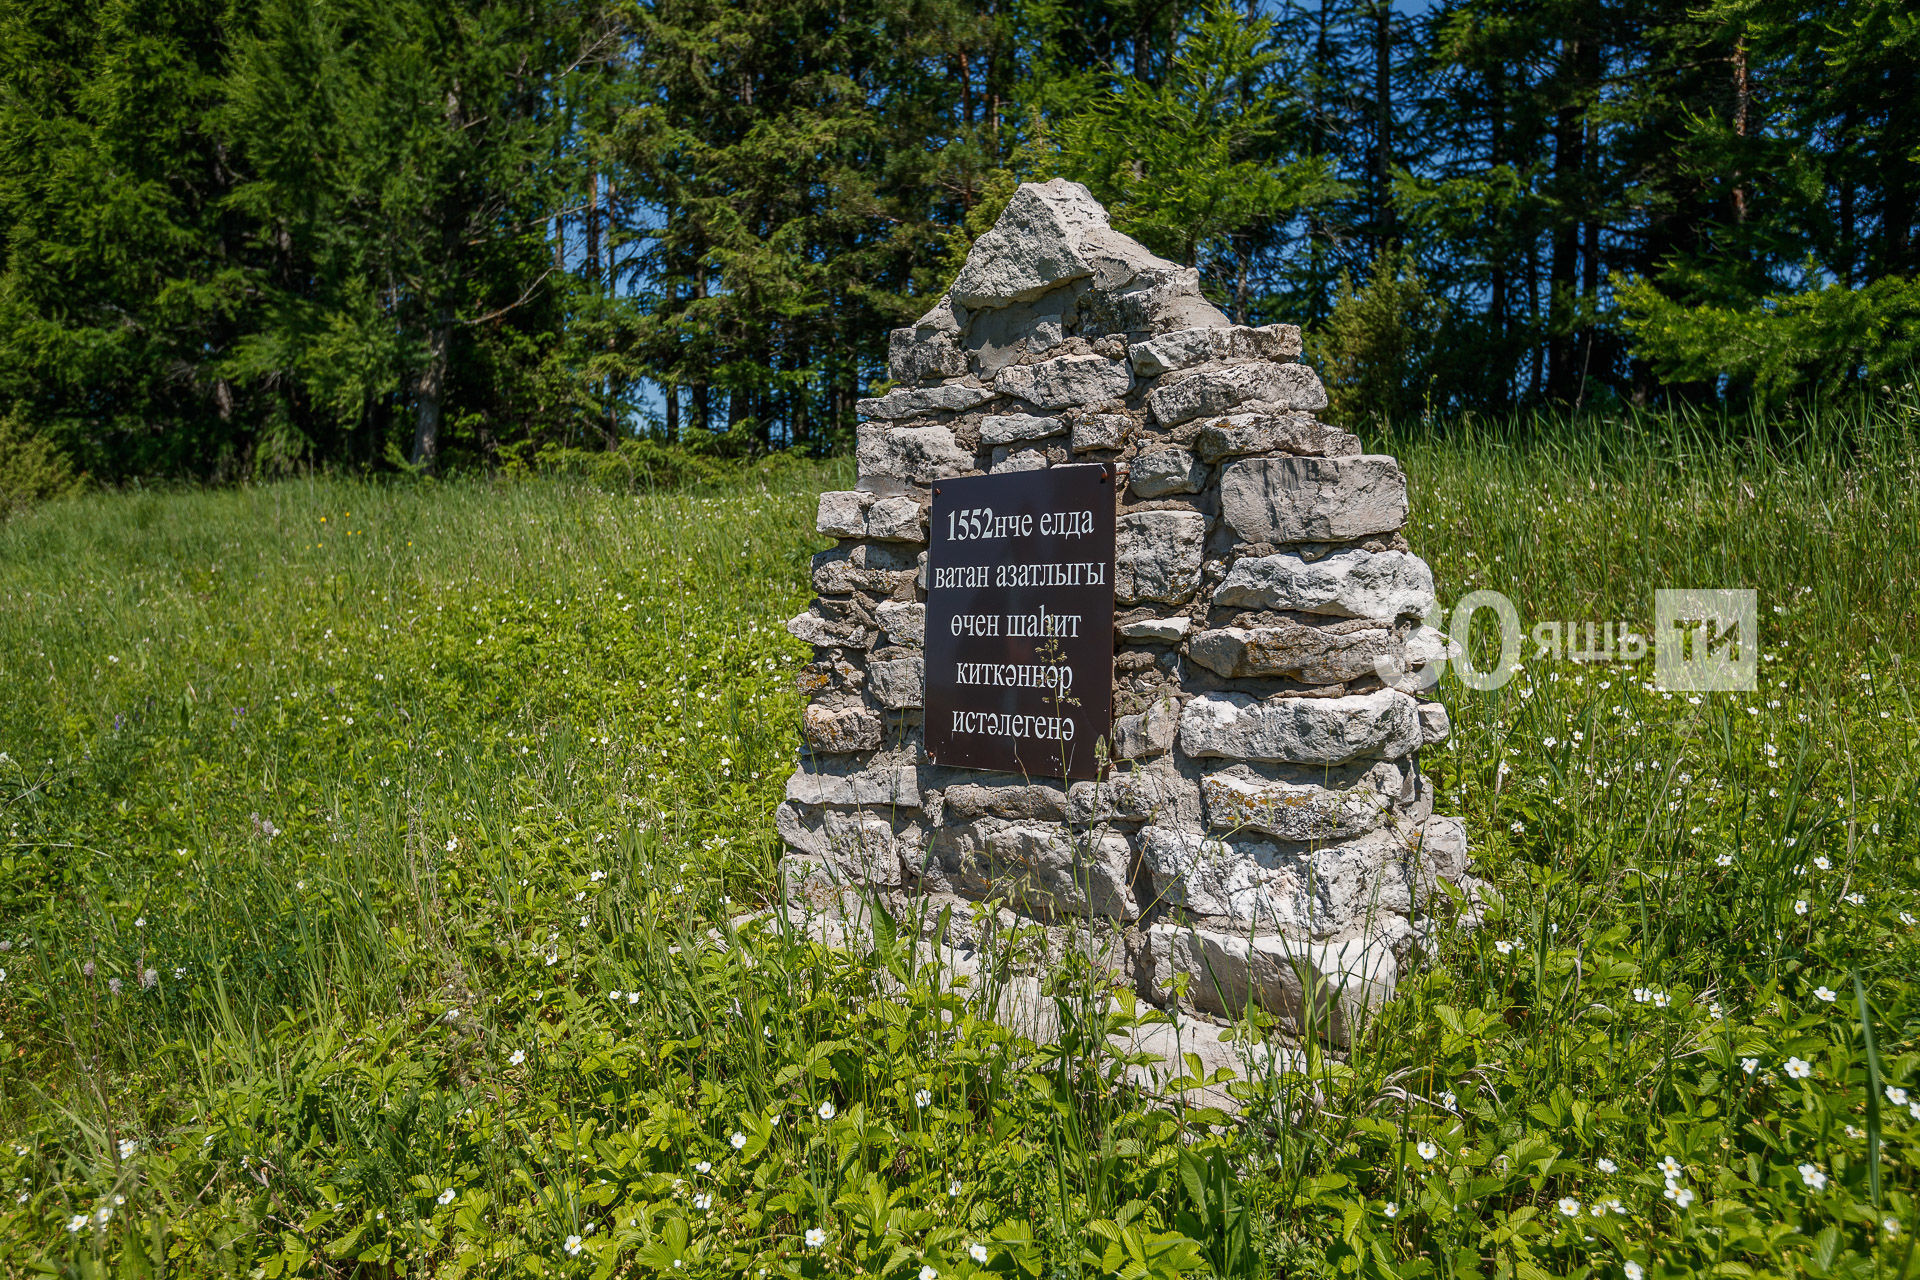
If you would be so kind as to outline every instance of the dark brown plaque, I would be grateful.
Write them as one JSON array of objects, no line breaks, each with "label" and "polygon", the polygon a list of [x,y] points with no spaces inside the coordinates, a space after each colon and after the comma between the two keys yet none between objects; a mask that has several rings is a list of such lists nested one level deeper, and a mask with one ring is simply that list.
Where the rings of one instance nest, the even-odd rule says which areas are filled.
[{"label": "dark brown plaque", "polygon": [[932,490],[925,638],[925,738],[928,755],[936,764],[1072,779],[1096,777],[1096,744],[1111,726],[1116,505],[1112,468],[1091,464],[941,481]]}]

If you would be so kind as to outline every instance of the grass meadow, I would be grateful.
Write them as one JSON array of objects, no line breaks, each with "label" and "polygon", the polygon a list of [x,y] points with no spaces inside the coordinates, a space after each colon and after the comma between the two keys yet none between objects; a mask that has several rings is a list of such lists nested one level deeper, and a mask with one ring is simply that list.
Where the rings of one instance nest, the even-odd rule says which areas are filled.
[{"label": "grass meadow", "polygon": [[681,492],[614,492],[558,480],[381,484],[318,480],[212,492],[92,494],[0,524],[0,1270],[10,1275],[1159,1277],[1164,1276],[1909,1276],[1920,1175],[1920,603],[1920,406],[1909,389],[1859,412],[1813,412],[1762,431],[1664,419],[1403,431],[1368,443],[1399,455],[1412,481],[1411,545],[1433,564],[1445,601],[1484,587],[1512,596],[1524,620],[1650,628],[1656,587],[1755,588],[1765,650],[1754,694],[1661,693],[1652,666],[1524,653],[1517,678],[1487,693],[1445,680],[1456,737],[1426,761],[1447,812],[1464,813],[1494,902],[1480,928],[1452,933],[1352,1046],[1238,1083],[1244,1118],[1137,1095],[1103,1045],[1104,1002],[1081,1005],[1060,1045],[1040,1048],[980,1019],[896,945],[850,955],[732,920],[767,902],[774,882],[771,814],[794,756],[803,650],[780,625],[805,605],[815,494],[852,480],[844,461],[779,470]]}]

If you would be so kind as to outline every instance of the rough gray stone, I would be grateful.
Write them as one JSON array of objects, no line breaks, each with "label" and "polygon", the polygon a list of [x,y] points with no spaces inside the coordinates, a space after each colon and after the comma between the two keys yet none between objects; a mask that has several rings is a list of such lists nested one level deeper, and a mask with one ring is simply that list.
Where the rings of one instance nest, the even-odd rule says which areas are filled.
[{"label": "rough gray stone", "polygon": [[1178,603],[1188,599],[1199,587],[1207,517],[1192,511],[1154,511],[1132,513],[1118,517],[1115,580],[1116,601],[1126,604],[1147,601]]},{"label": "rough gray stone", "polygon": [[1198,633],[1188,644],[1188,655],[1196,662],[1220,675],[1232,678],[1288,677],[1309,684],[1337,684],[1375,673],[1380,660],[1396,661],[1400,656],[1400,645],[1393,633],[1383,628],[1338,630],[1283,620],[1252,628],[1229,627]]},{"label": "rough gray stone", "polygon": [[1188,756],[1329,765],[1365,757],[1393,759],[1410,754],[1420,746],[1421,734],[1415,699],[1395,689],[1381,689],[1370,693],[1331,698],[1281,697],[1259,700],[1242,693],[1206,693],[1189,700],[1182,711],[1179,746]]},{"label": "rough gray stone", "polygon": [[1130,418],[1118,414],[1087,415],[1075,422],[1072,430],[1071,447],[1077,452],[1099,449],[1117,449],[1122,447],[1133,424]]},{"label": "rough gray stone", "polygon": [[1157,377],[1165,373],[1209,362],[1213,357],[1210,328],[1198,327],[1169,332],[1129,346],[1128,354],[1135,373],[1142,378]]},{"label": "rough gray stone", "polygon": [[889,601],[880,604],[876,610],[876,617],[889,642],[898,646],[921,647],[924,643],[925,603]]},{"label": "rough gray stone", "polygon": [[908,550],[889,544],[857,544],[827,550],[812,557],[812,579],[816,590],[823,595],[843,595],[858,590],[880,595],[910,593],[915,579],[915,558]]},{"label": "rough gray stone", "polygon": [[1082,239],[1083,251],[1096,268],[1094,286],[1078,302],[1081,331],[1143,336],[1191,327],[1226,325],[1228,319],[1203,296],[1197,270],[1178,266],[1157,257],[1120,233],[1105,228]]},{"label": "rough gray stone", "polygon": [[1191,619],[1184,616],[1165,618],[1146,618],[1120,624],[1116,629],[1120,637],[1127,640],[1162,643],[1177,643],[1185,636],[1191,625]]},{"label": "rough gray stone", "polygon": [[1401,616],[1424,616],[1434,605],[1434,587],[1430,568],[1416,556],[1399,551],[1376,552],[1353,548],[1311,562],[1294,553],[1240,559],[1214,593],[1215,605],[1255,609],[1282,609],[1336,616],[1390,621]]},{"label": "rough gray stone", "polygon": [[869,478],[891,478],[919,484],[966,474],[972,470],[973,454],[959,447],[950,428],[938,425],[905,427],[863,426],[859,433],[856,458],[863,481]]},{"label": "rough gray stone", "polygon": [[802,642],[822,647],[839,646],[865,648],[870,638],[867,628],[853,623],[827,619],[813,609],[787,620],[785,626],[790,635]]},{"label": "rough gray stone", "polygon": [[1045,183],[1021,183],[994,225],[976,240],[950,290],[954,301],[969,309],[1000,307],[1036,297],[1062,283],[1094,274],[1094,268],[1080,252],[1083,233],[1109,225],[1105,211],[1082,185],[1058,178]]},{"label": "rough gray stone", "polygon": [[962,412],[994,399],[997,393],[992,390],[953,383],[927,388],[897,388],[881,397],[860,399],[856,403],[856,411],[861,417],[872,420],[902,420],[933,412]]},{"label": "rough gray stone", "polygon": [[1271,324],[1255,328],[1242,326],[1214,330],[1214,350],[1217,358],[1248,358],[1283,362],[1296,360],[1303,352],[1302,334],[1299,326],[1287,324]]},{"label": "rough gray stone", "polygon": [[839,754],[876,750],[880,747],[883,727],[879,713],[864,706],[835,707],[814,703],[804,708],[802,720],[802,734],[809,747],[822,753]]},{"label": "rough gray stone", "polygon": [[950,786],[945,793],[946,818],[951,822],[965,822],[987,817],[1046,823],[1064,822],[1068,815],[1068,794],[1058,786],[1020,781],[999,782],[965,782]]},{"label": "rough gray stone", "polygon": [[821,815],[827,860],[834,865],[845,883],[896,889],[902,882],[902,847],[888,818],[874,812],[827,809]]},{"label": "rough gray stone", "polygon": [[1163,756],[1171,750],[1177,738],[1179,706],[1173,698],[1160,698],[1151,703],[1145,711],[1116,719],[1111,739],[1113,754],[1118,759],[1143,760]]},{"label": "rough gray stone", "polygon": [[1129,770],[1112,772],[1099,782],[1085,781],[1074,783],[1069,795],[1071,821],[1081,825],[1111,822],[1152,822],[1174,827],[1199,824],[1201,808],[1198,785],[1183,775],[1174,762],[1161,756]]},{"label": "rough gray stone", "polygon": [[926,542],[925,513],[918,501],[908,497],[893,497],[874,502],[867,512],[865,536],[876,540],[914,543]]},{"label": "rough gray stone", "polygon": [[996,391],[1044,408],[1059,409],[1080,405],[1098,404],[1124,396],[1131,386],[1132,377],[1125,363],[1090,354],[1065,356],[1033,364],[1008,366],[1000,371],[995,380]]},{"label": "rough gray stone", "polygon": [[959,343],[962,326],[949,297],[944,297],[912,326],[890,331],[889,374],[895,381],[910,385],[963,375],[968,371],[967,358]]},{"label": "rough gray stone", "polygon": [[1132,462],[1130,472],[1130,487],[1138,498],[1148,499],[1174,494],[1199,492],[1202,488],[1206,477],[1206,468],[1196,463],[1192,454],[1183,448],[1173,447],[1142,455]]},{"label": "rough gray stone", "polygon": [[1205,776],[1200,786],[1210,825],[1221,829],[1258,831],[1301,843],[1350,838],[1379,828],[1393,810],[1394,795],[1382,792],[1372,770],[1351,787],[1341,788],[1263,779],[1244,765]]},{"label": "rough gray stone", "polygon": [[1250,1005],[1276,1015],[1292,1034],[1321,1036],[1338,1045],[1348,1044],[1372,1011],[1393,994],[1399,970],[1391,950],[1356,940],[1334,943],[1302,943],[1282,937],[1245,938],[1231,934],[1158,923],[1149,931],[1157,987],[1170,990],[1176,977],[1186,977],[1188,997],[1197,1008],[1230,1017],[1241,1015]]},{"label": "rough gray stone", "polygon": [[993,449],[990,474],[1000,474],[1044,469],[1049,465],[1047,454],[1038,448],[1004,446]]},{"label": "rough gray stone", "polygon": [[1228,921],[1249,929],[1307,931],[1323,913],[1316,913],[1309,885],[1311,877],[1309,862],[1297,853],[1268,840],[1212,838],[1193,827],[1156,824],[1143,828],[1137,837],[1143,864],[1152,885],[1155,903],[1166,908]]},{"label": "rough gray stone", "polygon": [[805,810],[794,802],[785,802],[776,807],[774,816],[776,832],[786,846],[815,858],[823,858],[826,853],[824,834],[817,825],[810,823]]},{"label": "rough gray stone", "polygon": [[1142,377],[1153,377],[1217,360],[1252,359],[1287,362],[1299,356],[1302,350],[1299,327],[1290,325],[1272,325],[1255,328],[1236,326],[1190,328],[1167,333],[1129,346],[1129,356],[1136,373]]},{"label": "rough gray stone", "polygon": [[860,538],[866,536],[866,521],[865,508],[870,496],[854,491],[822,492],[819,498],[816,519],[816,531],[824,535],[843,538]]},{"label": "rough gray stone", "polygon": [[1453,816],[1433,816],[1424,821],[1414,840],[1416,851],[1425,867],[1437,876],[1450,881],[1460,881],[1466,876],[1470,863],[1470,851],[1464,820]]},{"label": "rough gray stone", "polygon": [[1075,835],[1059,824],[1045,825],[988,817],[944,828],[934,834],[929,849],[956,888],[971,898],[1001,897],[1049,920],[1096,916],[1126,921],[1137,917],[1138,909],[1128,877],[1131,851],[1125,837],[1109,832]]},{"label": "rough gray stone", "polygon": [[997,371],[1027,355],[1040,355],[1060,344],[1075,322],[1077,297],[1086,281],[1053,290],[1037,299],[974,312],[962,342],[975,372],[983,379],[991,379]]},{"label": "rough gray stone", "polygon": [[1245,541],[1281,544],[1315,541],[1347,541],[1399,530],[1407,516],[1406,480],[1396,460],[1381,454],[1338,458],[1304,458],[1290,457],[1243,459],[1224,466],[1220,482],[1222,513],[1229,526]]},{"label": "rough gray stone", "polygon": [[922,801],[917,769],[909,765],[881,765],[868,768],[839,757],[810,757],[803,754],[798,767],[786,782],[786,800],[810,805],[879,806],[918,809]]},{"label": "rough gray stone", "polygon": [[981,422],[980,435],[981,443],[986,446],[998,446],[1045,438],[1065,433],[1069,430],[1069,425],[1063,418],[1022,414],[986,416]]},{"label": "rough gray stone", "polygon": [[1277,452],[1306,456],[1341,456],[1359,454],[1362,449],[1357,435],[1323,424],[1306,414],[1290,413],[1286,414],[1242,414],[1221,418],[1202,427],[1194,438],[1195,451],[1205,462],[1216,462],[1230,457]]},{"label": "rough gray stone", "polygon": [[1162,426],[1176,426],[1198,417],[1224,415],[1244,404],[1257,403],[1269,411],[1316,410],[1326,407],[1326,394],[1317,376],[1303,365],[1262,363],[1203,369],[1170,383],[1164,381],[1147,395],[1147,407]]},{"label": "rough gray stone", "polygon": [[908,657],[869,663],[868,672],[870,686],[875,696],[884,707],[897,710],[918,708],[923,705],[925,680],[923,659],[919,654]]},{"label": "rough gray stone", "polygon": [[1451,734],[1450,718],[1444,705],[1436,700],[1418,703],[1418,714],[1423,746],[1432,746],[1445,741]]}]

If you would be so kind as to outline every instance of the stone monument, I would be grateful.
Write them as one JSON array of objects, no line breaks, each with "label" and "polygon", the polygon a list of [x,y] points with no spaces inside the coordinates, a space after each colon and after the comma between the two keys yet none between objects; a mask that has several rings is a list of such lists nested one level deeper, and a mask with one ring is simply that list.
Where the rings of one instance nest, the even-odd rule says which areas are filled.
[{"label": "stone monument", "polygon": [[[1342,1042],[1355,1017],[1387,995],[1432,924],[1470,889],[1464,825],[1436,815],[1419,754],[1448,735],[1447,713],[1419,690],[1448,641],[1423,622],[1434,604],[1432,576],[1401,535],[1408,508],[1401,467],[1313,415],[1327,403],[1293,325],[1235,326],[1202,296],[1196,271],[1162,260],[1114,229],[1085,187],[1059,179],[1021,186],[935,306],[890,339],[891,392],[860,403],[857,488],[821,495],[817,530],[840,541],[812,562],[817,601],[787,626],[816,653],[802,675],[804,747],[777,815],[788,901],[816,910],[875,894],[897,915],[944,904],[951,934],[1020,922],[1105,936],[1111,973],[1151,1003],[1229,1017],[1252,1005]],[[1094,781],[944,767],[927,757],[923,721],[928,511],[940,481],[1088,463],[1111,463],[1116,511],[1112,720]]]}]

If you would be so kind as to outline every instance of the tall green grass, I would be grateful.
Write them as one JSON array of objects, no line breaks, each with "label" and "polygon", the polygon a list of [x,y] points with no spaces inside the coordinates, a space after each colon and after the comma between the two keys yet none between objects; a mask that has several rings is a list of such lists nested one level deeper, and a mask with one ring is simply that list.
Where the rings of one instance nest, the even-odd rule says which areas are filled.
[{"label": "tall green grass", "polygon": [[559,483],[399,485],[311,482],[215,493],[94,495],[0,525],[0,771],[7,841],[0,862],[0,1120],[6,1265],[187,1274],[621,1273],[946,1274],[1414,1274],[1905,1273],[1913,1231],[1916,1119],[1888,1093],[1914,1085],[1914,889],[1920,885],[1920,726],[1913,703],[1920,517],[1915,405],[1892,397],[1867,416],[1815,415],[1755,432],[1663,418],[1408,430],[1370,444],[1402,458],[1415,502],[1408,537],[1452,598],[1493,587],[1535,621],[1650,623],[1656,587],[1754,587],[1763,613],[1762,689],[1690,700],[1651,688],[1652,670],[1538,659],[1497,692],[1443,684],[1457,734],[1425,761],[1447,811],[1467,815],[1487,893],[1346,1054],[1312,1045],[1303,1071],[1254,1070],[1240,1120],[1136,1097],[1104,1050],[1103,1000],[1083,988],[1062,1046],[1039,1050],[975,1018],[899,944],[854,957],[729,924],[768,898],[776,852],[769,815],[792,759],[800,650],[779,624],[805,606],[814,493],[851,480],[844,463],[679,493],[614,493]]}]

